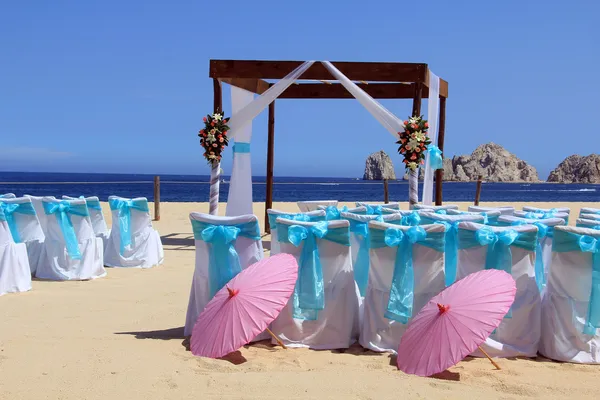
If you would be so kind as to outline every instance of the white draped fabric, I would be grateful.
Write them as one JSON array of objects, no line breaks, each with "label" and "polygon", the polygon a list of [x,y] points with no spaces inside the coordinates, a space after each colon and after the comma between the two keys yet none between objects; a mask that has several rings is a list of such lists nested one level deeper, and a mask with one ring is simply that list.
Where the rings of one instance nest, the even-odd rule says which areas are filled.
[{"label": "white draped fabric", "polygon": [[[439,88],[440,80],[438,76],[429,71],[429,87],[428,110],[428,120],[429,128],[428,132],[432,145],[437,145],[438,124],[439,112]],[[434,171],[430,165],[429,154],[425,153],[425,171],[423,187],[422,203],[426,205],[431,205],[433,197],[433,183]]]},{"label": "white draped fabric", "polygon": [[6,221],[0,219],[0,296],[6,293],[21,292],[31,290],[31,275],[26,246],[24,243],[15,243],[11,235],[9,227]]},{"label": "white draped fabric", "polygon": [[[233,145],[233,163],[230,181],[226,215],[231,216],[253,214],[252,203],[252,187],[251,158],[249,150],[249,144],[251,140],[252,132],[252,124],[248,123],[238,129],[236,136],[235,143],[243,143],[237,146]],[[231,86],[232,115],[236,115],[254,100],[254,94],[246,90]],[[239,151],[241,146],[247,146],[247,151]]]}]

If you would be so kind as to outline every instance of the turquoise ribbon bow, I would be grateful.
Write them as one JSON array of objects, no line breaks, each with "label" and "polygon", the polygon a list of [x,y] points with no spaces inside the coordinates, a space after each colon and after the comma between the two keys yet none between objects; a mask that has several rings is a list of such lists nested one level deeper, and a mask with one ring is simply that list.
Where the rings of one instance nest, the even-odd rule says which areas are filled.
[{"label": "turquoise ribbon bow", "polygon": [[326,216],[326,220],[328,221],[341,219],[341,218],[340,214],[343,212],[347,212],[349,207],[345,206],[344,206],[340,209],[334,206],[328,206],[325,208]]},{"label": "turquoise ribbon bow", "polygon": [[260,231],[258,223],[254,221],[242,224],[232,225],[215,225],[195,220],[191,220],[195,240],[201,240],[209,244],[209,289],[211,298],[242,270],[238,254],[234,246],[238,237],[242,236],[256,241],[260,240]]},{"label": "turquoise ribbon bow", "polygon": [[384,208],[380,205],[374,206],[367,205],[363,206],[366,208],[366,214],[369,215],[382,215],[383,211],[382,208]]},{"label": "turquoise ribbon bow", "polygon": [[421,217],[417,211],[413,211],[407,215],[403,215],[401,219],[401,225],[406,226],[414,226],[419,225],[421,221]]},{"label": "turquoise ribbon bow", "polygon": [[591,291],[586,321],[584,327],[583,333],[587,335],[596,335],[596,329],[600,328],[600,239],[587,235],[583,235],[562,231],[555,231],[553,246],[553,252],[562,252],[579,251],[588,253],[592,253],[592,274]]},{"label": "turquoise ribbon bow", "polygon": [[131,237],[131,211],[132,209],[144,212],[149,212],[148,204],[146,199],[136,199],[132,200],[128,199],[109,199],[109,203],[111,210],[118,210],[119,227],[120,235],[120,254],[124,255],[126,248],[131,245],[132,238]]},{"label": "turquoise ribbon bow", "polygon": [[447,215],[447,211],[444,209],[438,209],[434,211],[435,214],[446,215]]},{"label": "turquoise ribbon bow", "polygon": [[[357,284],[361,296],[365,296],[366,291],[368,284],[369,271],[370,267],[369,246],[369,236],[368,221],[357,221],[353,219],[349,219],[350,225],[350,231],[359,237],[359,245],[356,260],[353,266],[355,280]],[[383,222],[383,216],[376,216],[370,220],[373,220]]]},{"label": "turquoise ribbon bow", "polygon": [[14,241],[17,243],[22,243],[22,239],[20,235],[17,223],[14,217],[14,213],[17,213],[27,215],[36,215],[36,213],[32,203],[10,203],[0,202],[0,208],[3,212],[7,223]]},{"label": "turquoise ribbon bow", "polygon": [[280,224],[278,228],[278,237],[281,242],[290,243],[297,247],[304,242],[299,261],[298,279],[293,293],[293,318],[305,320],[318,320],[318,311],[325,309],[325,301],[323,275],[317,239],[328,240],[346,246],[350,246],[348,227],[328,229],[328,222],[322,221],[309,226]]},{"label": "turquoise ribbon bow", "polygon": [[42,202],[45,214],[48,215],[55,214],[59,225],[65,240],[67,252],[70,258],[80,260],[82,256],[80,251],[77,237],[71,220],[70,215],[74,215],[84,217],[89,216],[89,213],[86,204],[72,204],[68,201],[62,201],[58,203]]},{"label": "turquoise ribbon bow", "polygon": [[442,169],[443,167],[443,163],[442,152],[437,145],[430,145],[427,150],[427,152],[429,156],[429,162],[433,170]]},{"label": "turquoise ribbon bow", "polygon": [[307,214],[301,213],[295,213],[290,214],[268,214],[269,225],[273,230],[279,228],[276,222],[277,218],[282,218],[296,221],[309,222],[319,222],[324,220],[327,218],[324,216],[312,216]]},{"label": "turquoise ribbon bow", "polygon": [[389,298],[384,317],[406,324],[413,315],[414,292],[413,244],[417,243],[436,250],[440,252],[444,252],[444,233],[427,233],[421,226],[414,226],[406,230],[395,228],[388,228],[384,231],[379,229],[370,229],[370,248],[398,247],[395,260],[393,278],[389,294]]}]

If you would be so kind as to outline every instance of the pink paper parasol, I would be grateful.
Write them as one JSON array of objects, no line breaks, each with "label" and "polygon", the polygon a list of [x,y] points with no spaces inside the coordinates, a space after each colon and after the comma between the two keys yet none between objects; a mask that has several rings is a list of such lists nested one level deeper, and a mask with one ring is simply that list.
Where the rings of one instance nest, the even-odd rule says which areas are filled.
[{"label": "pink paper parasol", "polygon": [[443,371],[459,362],[478,348],[487,356],[497,369],[501,369],[480,346],[499,325],[514,301],[516,290],[516,283],[510,274],[500,270],[484,270],[471,274],[455,283],[430,300],[409,324],[401,340],[398,350],[397,364],[399,369],[407,373],[423,376],[430,376]]},{"label": "pink paper parasol", "polygon": [[192,332],[191,341],[191,350],[194,355],[213,358],[220,358],[238,349],[249,342],[266,329],[281,346],[286,347],[267,327],[276,318],[287,303],[294,289],[297,280],[298,266],[294,257],[288,254],[278,254],[262,260],[252,265],[235,276],[225,287],[218,291],[199,316]]}]

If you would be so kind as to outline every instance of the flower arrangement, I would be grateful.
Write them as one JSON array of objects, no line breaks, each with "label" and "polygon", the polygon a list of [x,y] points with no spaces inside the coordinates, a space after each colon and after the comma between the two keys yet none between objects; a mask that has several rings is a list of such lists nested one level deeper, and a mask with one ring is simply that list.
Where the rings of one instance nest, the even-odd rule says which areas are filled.
[{"label": "flower arrangement", "polygon": [[428,136],[427,131],[429,127],[428,122],[421,117],[423,116],[417,116],[403,122],[404,130],[403,132],[398,132],[399,136],[399,139],[396,143],[400,145],[398,152],[404,156],[404,160],[405,168],[414,171],[421,165],[424,164],[425,154],[429,145],[431,144],[430,138]]},{"label": "flower arrangement", "polygon": [[225,118],[223,113],[216,112],[203,118],[203,120],[205,127],[199,131],[200,143],[205,151],[203,155],[212,166],[216,166],[221,160],[223,151],[228,144],[227,132],[230,128],[226,125],[230,118]]}]

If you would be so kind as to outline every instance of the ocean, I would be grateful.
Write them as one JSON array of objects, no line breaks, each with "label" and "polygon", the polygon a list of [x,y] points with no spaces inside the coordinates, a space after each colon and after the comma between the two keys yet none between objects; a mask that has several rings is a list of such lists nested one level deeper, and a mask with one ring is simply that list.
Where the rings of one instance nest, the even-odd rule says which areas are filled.
[{"label": "ocean", "polygon": [[[59,197],[63,195],[76,196],[98,196],[103,202],[111,195],[118,195],[124,197],[147,197],[149,201],[153,201],[153,175],[135,174],[46,173],[12,172],[0,172],[0,193],[14,193],[18,196],[25,194],[42,196],[51,195]],[[300,200],[312,200],[335,199],[342,201],[368,201],[379,202],[383,201],[383,184],[379,181],[366,181],[350,178],[275,177],[273,201],[292,202]],[[562,202],[600,202],[600,185],[588,184],[519,183],[484,183],[482,187],[481,201]],[[207,202],[209,193],[209,177],[200,175],[161,175],[161,201],[172,202]],[[445,182],[443,186],[443,197],[445,202],[474,201],[476,183]],[[403,181],[389,182],[390,201],[408,201],[408,183]],[[265,177],[253,177],[253,201],[265,202]],[[227,201],[229,187],[229,176],[224,176],[225,183],[220,184],[220,201]]]}]

